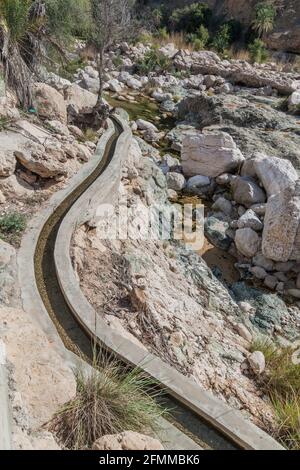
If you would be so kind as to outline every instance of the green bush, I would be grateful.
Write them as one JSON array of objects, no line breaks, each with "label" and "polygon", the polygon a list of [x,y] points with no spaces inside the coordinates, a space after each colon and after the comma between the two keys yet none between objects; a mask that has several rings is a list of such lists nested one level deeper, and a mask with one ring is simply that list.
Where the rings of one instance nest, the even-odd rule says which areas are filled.
[{"label": "green bush", "polygon": [[251,59],[253,62],[262,63],[266,61],[268,57],[268,53],[264,43],[263,41],[259,39],[255,39],[253,43],[248,46],[249,51],[251,56]]},{"label": "green bush", "polygon": [[172,29],[176,31],[183,31],[189,33],[195,33],[201,24],[208,26],[209,22],[212,15],[212,12],[206,4],[199,2],[181,8],[175,9],[172,14],[170,20],[170,24]]},{"label": "green bush", "polygon": [[7,214],[0,217],[0,231],[5,234],[13,234],[11,233],[17,234],[21,232],[25,229],[26,225],[26,219],[24,215],[16,213],[10,213],[12,214]]},{"label": "green bush", "polygon": [[47,21],[49,29],[57,36],[75,36],[84,38],[88,38],[88,32],[90,27],[89,6],[89,0],[46,0]]},{"label": "green bush", "polygon": [[171,60],[165,56],[159,51],[157,47],[152,47],[151,50],[146,53],[144,57],[137,62],[137,71],[142,74],[148,74],[148,73],[156,70],[161,71],[166,71],[170,69],[171,65]]},{"label": "green bush", "polygon": [[205,26],[201,25],[200,26],[197,30],[196,33],[186,35],[186,41],[193,45],[194,49],[196,50],[200,50],[204,49],[207,44],[208,44],[210,37],[208,30]]},{"label": "green bush", "polygon": [[229,48],[232,42],[231,28],[229,24],[227,23],[220,27],[217,33],[212,42],[213,47],[217,52],[222,53],[227,49]]}]

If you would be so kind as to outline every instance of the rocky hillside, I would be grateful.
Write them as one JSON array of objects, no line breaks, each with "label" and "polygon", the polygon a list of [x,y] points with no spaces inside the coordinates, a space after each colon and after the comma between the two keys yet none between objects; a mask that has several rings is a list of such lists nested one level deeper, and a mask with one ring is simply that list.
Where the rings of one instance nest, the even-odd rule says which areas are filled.
[{"label": "rocky hillside", "polygon": [[[300,2],[297,0],[283,0],[281,1],[275,1],[279,6],[278,14],[276,18],[275,27],[273,31],[266,37],[266,42],[270,49],[300,54]],[[221,18],[228,19],[233,18],[240,21],[247,29],[250,25],[253,19],[254,8],[261,0],[203,0],[203,3],[207,3],[213,11],[214,16]],[[194,3],[194,0],[183,2],[170,1],[152,2],[157,5],[163,3],[173,8],[177,7],[181,7],[185,4]]]}]

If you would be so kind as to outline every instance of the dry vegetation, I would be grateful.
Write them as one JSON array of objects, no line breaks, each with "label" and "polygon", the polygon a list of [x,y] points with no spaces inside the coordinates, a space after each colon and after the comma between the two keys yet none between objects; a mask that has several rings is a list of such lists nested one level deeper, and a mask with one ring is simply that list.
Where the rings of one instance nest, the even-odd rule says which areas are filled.
[{"label": "dry vegetation", "polygon": [[263,388],[271,400],[277,418],[278,428],[278,434],[276,437],[286,446],[290,449],[296,450],[300,450],[300,365],[293,362],[293,357],[296,349],[291,347],[278,349],[268,340],[262,340],[258,339],[252,345],[251,351],[260,351],[264,353],[266,361],[266,369],[261,378]]},{"label": "dry vegetation", "polygon": [[152,380],[137,368],[131,370],[103,352],[93,360],[93,367],[89,373],[80,369],[76,371],[77,387],[77,393],[75,398],[69,402],[58,412],[49,425],[49,429],[55,434],[63,447],[69,449],[90,449],[95,441],[104,435],[120,433],[126,430],[148,433],[157,429],[158,418],[166,414],[166,409],[159,405],[156,400],[163,394]]}]

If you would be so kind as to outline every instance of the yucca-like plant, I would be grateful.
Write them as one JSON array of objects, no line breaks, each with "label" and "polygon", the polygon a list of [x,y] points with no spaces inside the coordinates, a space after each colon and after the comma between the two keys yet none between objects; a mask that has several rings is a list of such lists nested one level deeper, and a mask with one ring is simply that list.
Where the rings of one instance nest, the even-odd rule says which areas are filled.
[{"label": "yucca-like plant", "polygon": [[255,11],[255,17],[252,23],[254,29],[256,30],[260,37],[262,37],[266,34],[273,30],[276,16],[276,8],[273,1],[270,0],[265,2],[261,2],[256,6]]}]

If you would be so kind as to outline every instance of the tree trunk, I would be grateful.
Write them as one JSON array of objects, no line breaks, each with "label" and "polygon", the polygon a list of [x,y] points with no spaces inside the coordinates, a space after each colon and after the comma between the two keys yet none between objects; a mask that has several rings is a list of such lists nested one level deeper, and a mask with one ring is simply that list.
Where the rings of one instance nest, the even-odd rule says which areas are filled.
[{"label": "tree trunk", "polygon": [[96,107],[99,107],[100,103],[101,105],[103,101],[103,96],[104,76],[104,48],[101,48],[99,52],[98,59],[98,64],[99,82],[99,86],[98,97]]}]

